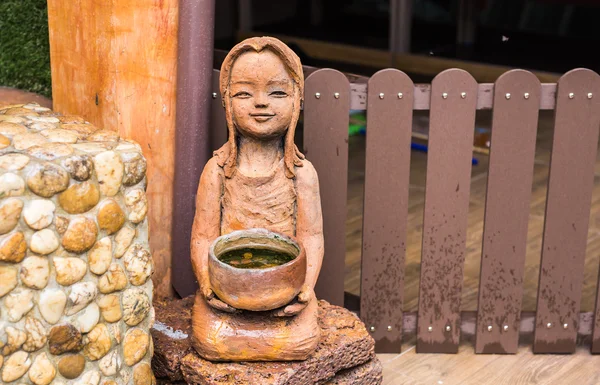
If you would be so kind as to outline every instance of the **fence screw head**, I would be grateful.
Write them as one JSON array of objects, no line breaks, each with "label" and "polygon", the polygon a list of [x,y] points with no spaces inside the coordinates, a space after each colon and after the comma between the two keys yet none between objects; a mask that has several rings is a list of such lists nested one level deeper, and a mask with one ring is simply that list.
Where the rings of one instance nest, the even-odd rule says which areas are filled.
[{"label": "fence screw head", "polygon": [[550,322],[549,321],[546,325],[547,328],[551,328],[552,327],[552,323]]},{"label": "fence screw head", "polygon": [[217,93],[215,92],[212,93],[212,98],[215,99],[217,98]]},{"label": "fence screw head", "polygon": [[442,96],[445,100],[448,96],[448,94],[447,93],[443,93]]},{"label": "fence screw head", "polygon": [[448,324],[445,328],[445,329],[447,332],[451,331],[451,326],[449,325]]},{"label": "fence screw head", "polygon": [[503,328],[504,331],[508,331],[509,327],[508,325],[504,325]]},{"label": "fence screw head", "polygon": [[592,99],[593,95],[591,92],[587,94],[588,99]]},{"label": "fence screw head", "polygon": [[392,326],[388,326],[387,329],[388,331],[392,331]]},{"label": "fence screw head", "polygon": [[433,328],[434,327],[430,326],[428,328],[428,332],[432,332]]},{"label": "fence screw head", "polygon": [[488,325],[487,328],[488,332],[491,332],[493,328],[492,325]]},{"label": "fence screw head", "polygon": [[529,99],[530,94],[528,93],[524,93],[524,97],[525,99]]},{"label": "fence screw head", "polygon": [[568,323],[564,323],[563,325],[563,329],[567,329],[568,327]]},{"label": "fence screw head", "polygon": [[570,98],[568,99],[573,99],[574,97],[574,93],[569,93],[568,97]]},{"label": "fence screw head", "polygon": [[384,93],[380,93],[379,96],[380,99],[384,99]]},{"label": "fence screw head", "polygon": [[399,92],[397,96],[398,96],[399,99],[402,99],[403,97],[403,93],[401,92]]},{"label": "fence screw head", "polygon": [[505,96],[505,97],[507,100],[511,98],[511,94],[510,93],[506,93]]},{"label": "fence screw head", "polygon": [[318,91],[316,94],[315,92],[315,96],[318,100],[319,99],[321,95]]},{"label": "fence screw head", "polygon": [[466,92],[462,92],[461,94],[461,98],[464,99],[465,99],[467,95]]},{"label": "fence screw head", "polygon": [[371,332],[374,332],[375,331],[375,327],[373,326],[371,326],[370,329]]},{"label": "fence screw head", "polygon": [[334,92],[334,97],[337,99],[339,99],[340,95],[337,91],[335,94]]}]

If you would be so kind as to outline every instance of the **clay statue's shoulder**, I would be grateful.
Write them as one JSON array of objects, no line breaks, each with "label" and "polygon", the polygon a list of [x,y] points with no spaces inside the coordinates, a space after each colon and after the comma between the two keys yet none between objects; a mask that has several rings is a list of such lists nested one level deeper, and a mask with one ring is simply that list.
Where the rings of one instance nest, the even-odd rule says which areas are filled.
[{"label": "clay statue's shoulder", "polygon": [[223,171],[222,167],[219,165],[218,160],[214,155],[212,158],[210,158],[204,167],[200,180],[200,185],[213,184],[220,184],[221,178]]},{"label": "clay statue's shoulder", "polygon": [[210,161],[214,161],[218,166],[222,168],[225,164],[229,156],[230,150],[230,146],[229,142],[227,142],[221,147],[213,152],[213,156]]},{"label": "clay statue's shoulder", "polygon": [[318,176],[316,170],[310,161],[304,159],[300,162],[302,162],[302,167],[295,167],[297,183],[302,185],[306,185],[310,186],[311,185],[318,186]]}]

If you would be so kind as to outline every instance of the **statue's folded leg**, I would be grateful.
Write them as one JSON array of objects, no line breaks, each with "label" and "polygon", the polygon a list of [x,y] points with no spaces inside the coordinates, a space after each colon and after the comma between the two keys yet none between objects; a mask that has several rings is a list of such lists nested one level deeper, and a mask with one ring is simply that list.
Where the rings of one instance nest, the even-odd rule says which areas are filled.
[{"label": "statue's folded leg", "polygon": [[193,336],[192,340],[195,349],[203,358],[213,361],[281,361],[304,360],[315,350],[320,338],[320,329],[318,323],[318,302],[314,298],[301,313],[293,317],[273,317],[269,313],[245,312],[238,314],[225,313],[214,309],[208,305],[202,295],[196,294],[192,317]]}]

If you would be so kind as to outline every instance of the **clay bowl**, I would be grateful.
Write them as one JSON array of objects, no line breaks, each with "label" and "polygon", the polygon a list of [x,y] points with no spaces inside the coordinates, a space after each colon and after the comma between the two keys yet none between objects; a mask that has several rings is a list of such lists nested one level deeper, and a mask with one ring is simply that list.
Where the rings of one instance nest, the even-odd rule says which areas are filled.
[{"label": "clay bowl", "polygon": [[[228,304],[238,309],[254,311],[265,311],[275,309],[288,304],[298,295],[305,281],[307,264],[305,252],[299,241],[289,236],[277,233],[264,229],[249,229],[236,231],[219,237],[210,245],[208,270],[211,287],[218,298]],[[284,264],[267,268],[238,268],[221,261],[218,257],[229,251],[246,248],[268,249],[293,255],[295,258]]]}]

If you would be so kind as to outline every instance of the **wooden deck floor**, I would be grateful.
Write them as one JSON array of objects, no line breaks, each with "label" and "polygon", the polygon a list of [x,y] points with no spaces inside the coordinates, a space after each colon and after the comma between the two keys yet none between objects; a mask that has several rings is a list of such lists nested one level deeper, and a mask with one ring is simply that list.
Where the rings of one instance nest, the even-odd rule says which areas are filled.
[{"label": "wooden deck floor", "polygon": [[527,346],[522,346],[517,355],[474,355],[471,343],[464,343],[456,355],[415,354],[414,346],[407,345],[400,355],[382,354],[378,355],[384,367],[383,385],[467,385],[523,385],[527,384],[546,385],[593,385],[600,384],[599,357],[590,355],[587,347],[580,347],[575,355],[534,355]]}]

